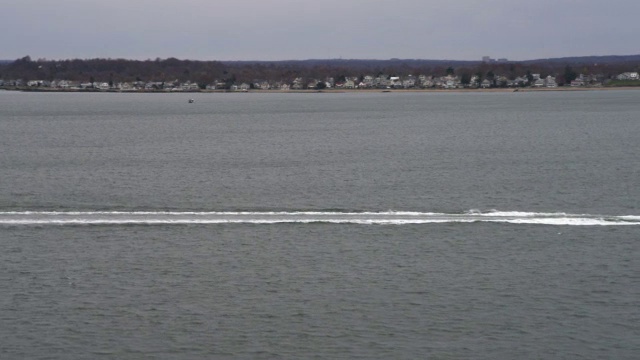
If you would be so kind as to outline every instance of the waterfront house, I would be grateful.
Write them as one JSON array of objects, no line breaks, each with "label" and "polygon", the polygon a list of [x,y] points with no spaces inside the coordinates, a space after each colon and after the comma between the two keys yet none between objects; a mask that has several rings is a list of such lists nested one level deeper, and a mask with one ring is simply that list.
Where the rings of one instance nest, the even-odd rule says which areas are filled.
[{"label": "waterfront house", "polygon": [[325,81],[325,85],[326,84],[328,88],[331,88],[335,86],[335,79],[332,77],[327,77]]},{"label": "waterfront house", "polygon": [[370,88],[374,86],[374,77],[370,75],[365,75],[367,76],[364,76],[362,81],[360,83],[360,87],[365,88]]},{"label": "waterfront house", "polygon": [[27,82],[27,86],[32,87],[46,87],[50,85],[50,82],[42,80],[32,80]]},{"label": "waterfront house", "polygon": [[376,87],[381,88],[389,88],[392,86],[392,82],[390,78],[385,75],[382,75],[377,78],[376,79]]},{"label": "waterfront house", "polygon": [[468,86],[470,88],[477,88],[480,86],[479,81],[479,77],[476,75],[472,75],[474,76],[471,76]]},{"label": "waterfront house", "polygon": [[268,81],[265,81],[255,80],[253,85],[254,89],[265,90],[269,90],[271,87]]},{"label": "waterfront house", "polygon": [[544,86],[548,88],[553,88],[557,87],[556,79],[550,75],[549,75],[545,78],[544,82]]},{"label": "waterfront house", "polygon": [[436,82],[434,78],[432,77],[427,77],[421,82],[421,86],[424,88],[433,88],[436,84]]},{"label": "waterfront house", "polygon": [[197,83],[189,81],[185,81],[187,82],[181,84],[180,88],[184,91],[196,91],[200,89]]},{"label": "waterfront house", "polygon": [[527,78],[528,77],[519,77],[521,76],[517,77],[514,80],[515,85],[519,86],[523,86],[529,82]]},{"label": "waterfront house", "polygon": [[165,88],[165,84],[162,82],[149,82],[145,84],[145,90],[159,90]]},{"label": "waterfront house", "polygon": [[66,89],[80,89],[81,87],[79,82],[75,81],[68,81],[66,82],[67,86]]},{"label": "waterfront house", "polygon": [[624,72],[626,73],[619,74],[616,78],[619,80],[640,80],[640,74],[637,72]]},{"label": "waterfront house", "polygon": [[297,77],[299,78],[294,79],[291,85],[290,86],[291,89],[298,90],[303,89],[303,80],[301,77]]},{"label": "waterfront house", "polygon": [[494,81],[496,86],[500,87],[508,85],[508,83],[509,79],[505,76],[496,76]]},{"label": "waterfront house", "polygon": [[442,82],[441,86],[446,89],[451,89],[455,88],[462,87],[462,83],[461,85],[459,78],[456,76],[448,75],[444,77],[443,76],[441,84]]},{"label": "waterfront house", "polygon": [[407,89],[408,88],[414,88],[416,84],[416,80],[413,76],[409,75],[407,78],[402,81],[402,84],[403,88]]},{"label": "waterfront house", "polygon": [[204,87],[208,90],[224,89],[226,88],[226,84],[224,81],[214,80],[213,82],[205,86],[207,87]]},{"label": "waterfront house", "polygon": [[116,83],[116,88],[122,91],[132,91],[133,89],[133,87],[131,83],[127,82],[121,82],[117,84]]}]

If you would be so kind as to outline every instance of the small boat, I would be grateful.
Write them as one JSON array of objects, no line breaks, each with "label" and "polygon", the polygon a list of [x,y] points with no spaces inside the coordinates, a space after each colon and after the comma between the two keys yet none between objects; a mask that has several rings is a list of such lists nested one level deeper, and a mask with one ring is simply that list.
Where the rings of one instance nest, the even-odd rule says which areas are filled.
[{"label": "small boat", "polygon": [[188,103],[194,103],[195,100],[194,99],[190,99],[189,98]]}]

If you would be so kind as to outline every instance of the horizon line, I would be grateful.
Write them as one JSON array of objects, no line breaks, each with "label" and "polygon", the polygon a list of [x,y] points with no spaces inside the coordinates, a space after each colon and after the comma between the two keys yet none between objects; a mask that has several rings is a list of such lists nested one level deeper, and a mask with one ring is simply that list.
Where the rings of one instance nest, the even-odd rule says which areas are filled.
[{"label": "horizon line", "polygon": [[[40,57],[36,58],[29,55],[24,56],[16,59],[0,59],[1,62],[13,62],[28,57],[33,61],[58,61],[81,60],[115,60],[138,61],[162,61],[170,59],[174,59],[182,61],[189,61],[208,62],[212,61],[223,62],[294,62],[317,61],[423,61],[446,62],[475,62],[480,63],[484,62],[482,58],[474,60],[456,59],[400,58],[390,58],[386,59],[374,58],[318,58],[296,59],[264,60],[255,59],[249,60],[243,59],[229,60],[180,58],[172,56],[163,58],[161,57],[143,59],[139,58],[114,57],[64,58],[52,58]],[[502,63],[506,62],[515,63],[540,61],[557,60],[577,58],[596,58],[619,57],[629,57],[640,56],[640,54],[625,54],[623,55],[612,54],[608,55],[591,55],[565,56],[542,58],[519,60],[511,60],[507,58],[496,58],[498,59],[491,58],[492,63]],[[497,61],[503,59],[507,61]]]}]

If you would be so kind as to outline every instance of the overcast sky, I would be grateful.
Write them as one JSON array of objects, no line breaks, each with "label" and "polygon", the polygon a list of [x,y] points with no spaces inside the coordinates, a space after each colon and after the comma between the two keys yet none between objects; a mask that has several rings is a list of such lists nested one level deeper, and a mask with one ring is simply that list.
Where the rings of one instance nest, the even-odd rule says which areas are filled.
[{"label": "overcast sky", "polygon": [[0,59],[15,59],[29,54],[33,59],[109,58],[148,59],[174,57],[182,59],[215,60],[269,60],[342,58],[347,59],[386,59],[393,58],[478,60],[485,55],[513,60],[590,55],[617,55],[640,54],[640,0],[303,0],[0,0]]}]

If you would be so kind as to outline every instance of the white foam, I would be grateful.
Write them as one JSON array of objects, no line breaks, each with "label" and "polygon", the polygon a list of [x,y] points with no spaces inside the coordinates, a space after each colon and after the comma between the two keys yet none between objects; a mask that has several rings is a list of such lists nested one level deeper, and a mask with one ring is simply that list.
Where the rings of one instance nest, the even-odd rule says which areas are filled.
[{"label": "white foam", "polygon": [[459,222],[475,222],[472,220],[462,220],[458,221],[440,220],[396,220],[374,219],[299,219],[295,220],[291,219],[188,219],[172,220],[150,219],[97,220],[85,219],[51,220],[27,220],[19,219],[17,220],[0,220],[0,224],[11,225],[136,225],[156,225],[187,224],[262,224],[297,223],[301,224],[318,223],[349,224],[374,225],[372,224],[387,225],[420,224],[436,223]]},{"label": "white foam", "polygon": [[[516,211],[506,211],[490,210],[492,211],[474,213],[474,215],[483,216],[487,216],[510,217],[549,217],[551,216],[555,217],[560,216],[571,216],[566,213],[562,212],[552,213],[530,212]],[[573,216],[581,216],[579,215],[570,215]]]},{"label": "white foam", "polygon": [[620,218],[625,220],[632,221],[640,221],[640,216],[630,215],[623,215],[625,216],[620,216]]},{"label": "white foam", "polygon": [[422,212],[395,211],[377,212],[327,212],[319,211],[269,212],[253,212],[245,211],[239,212],[235,211],[231,212],[226,211],[224,212],[215,211],[209,212],[192,212],[186,211],[182,212],[168,211],[75,211],[14,211],[12,212],[0,212],[0,216],[5,215],[60,215],[64,216],[73,215],[132,215],[136,216],[141,215],[173,215],[182,216],[186,215],[203,216],[219,215],[223,216],[234,215],[239,215],[243,216],[248,215],[266,216],[273,215],[282,215],[286,216],[293,215],[318,215],[327,216],[334,215],[338,216],[351,215],[371,215],[378,216],[383,215],[414,216],[437,215],[448,215],[444,213]]},{"label": "white foam", "polygon": [[610,226],[615,225],[619,226],[640,225],[640,222],[634,222],[610,220],[593,218],[530,218],[528,219],[495,219],[487,220],[487,222],[501,222],[515,224],[527,224],[550,225],[580,226]]},{"label": "white foam", "polygon": [[0,212],[0,224],[9,225],[119,225],[142,224],[146,225],[179,224],[267,224],[290,223],[376,224],[385,225],[456,223],[470,223],[481,222],[519,224],[587,226],[640,225],[640,215],[609,216],[582,214],[569,214],[561,212],[542,213],[538,212],[489,210],[488,212],[472,211],[464,213],[448,213],[396,211],[374,212],[301,211],[247,212],[240,211],[224,212],[217,211],[211,212],[142,211],[26,211]]}]

